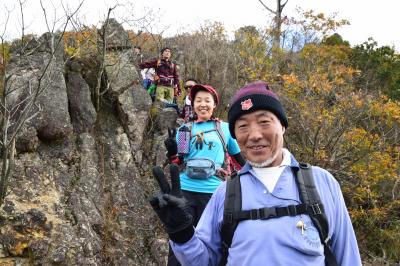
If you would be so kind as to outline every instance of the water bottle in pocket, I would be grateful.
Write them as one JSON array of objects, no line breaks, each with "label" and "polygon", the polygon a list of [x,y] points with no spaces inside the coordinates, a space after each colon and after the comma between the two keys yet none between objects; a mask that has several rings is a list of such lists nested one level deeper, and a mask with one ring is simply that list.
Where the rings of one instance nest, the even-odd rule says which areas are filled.
[{"label": "water bottle in pocket", "polygon": [[190,147],[190,139],[191,133],[189,127],[185,125],[183,125],[178,131],[178,140],[177,144],[178,152],[179,155],[185,155],[189,153]]}]

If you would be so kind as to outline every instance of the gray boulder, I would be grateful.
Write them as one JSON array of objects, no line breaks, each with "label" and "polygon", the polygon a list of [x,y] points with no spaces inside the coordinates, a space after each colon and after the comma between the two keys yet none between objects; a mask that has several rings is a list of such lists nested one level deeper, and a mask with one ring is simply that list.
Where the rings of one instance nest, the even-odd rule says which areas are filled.
[{"label": "gray boulder", "polygon": [[37,132],[35,128],[31,127],[23,127],[21,131],[18,135],[16,141],[16,150],[19,152],[35,152],[37,149],[39,145],[39,140],[37,136]]},{"label": "gray boulder", "polygon": [[149,130],[144,125],[148,124],[149,115],[149,111],[152,103],[150,97],[145,90],[143,90],[140,86],[136,86],[132,89],[128,89],[118,97],[118,103],[117,107],[119,118],[126,132],[129,139],[132,151],[135,155],[135,159],[141,162],[142,160],[142,154],[141,147],[143,142],[146,137],[146,130]]},{"label": "gray boulder", "polygon": [[138,83],[139,78],[138,73],[134,64],[131,59],[132,55],[132,50],[125,50],[117,51],[107,51],[105,58],[106,72],[107,80],[110,85],[109,90],[112,96],[118,96],[123,92],[128,89],[132,89],[133,85]]},{"label": "gray boulder", "polygon": [[[127,33],[124,29],[121,24],[117,22],[114,18],[109,18],[107,26],[105,33],[107,44],[107,49],[131,49],[132,45]],[[100,30],[102,33],[106,24],[103,24],[102,28]],[[100,43],[101,45],[101,40]]]},{"label": "gray boulder", "polygon": [[19,107],[12,120],[16,121],[23,115],[20,111],[29,106],[30,99],[36,98],[35,104],[31,106],[30,110],[26,117],[34,117],[28,124],[37,130],[38,137],[47,140],[54,140],[63,138],[72,132],[72,127],[68,111],[68,104],[65,81],[63,74],[64,69],[63,64],[63,46],[59,45],[53,54],[51,51],[51,42],[49,34],[44,34],[37,40],[31,40],[29,48],[33,51],[21,50],[19,47],[10,49],[16,53],[10,55],[12,58],[8,67],[8,72],[11,77],[8,90],[13,92],[8,97],[9,107]]},{"label": "gray boulder", "polygon": [[39,138],[46,140],[55,140],[64,138],[72,132],[72,126],[68,109],[68,100],[65,81],[63,74],[63,63],[54,61],[50,65],[49,70],[46,74],[43,83],[43,91],[38,98],[38,104],[42,109],[35,121],[34,125],[37,129]]},{"label": "gray boulder", "polygon": [[75,61],[71,61],[68,67],[67,80],[67,90],[69,105],[69,110],[74,130],[78,134],[91,131],[96,120],[97,114],[95,109],[91,100],[91,94],[90,89],[88,85],[82,77],[81,72],[82,67],[79,62]]}]

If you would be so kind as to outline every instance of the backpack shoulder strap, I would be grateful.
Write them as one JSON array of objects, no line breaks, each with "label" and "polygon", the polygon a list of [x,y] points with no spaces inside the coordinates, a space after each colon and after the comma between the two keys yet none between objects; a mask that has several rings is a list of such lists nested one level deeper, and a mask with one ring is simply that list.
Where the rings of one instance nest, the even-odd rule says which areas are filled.
[{"label": "backpack shoulder strap", "polygon": [[183,124],[183,125],[187,126],[191,131],[193,124],[193,122],[189,121],[191,122],[187,122]]},{"label": "backpack shoulder strap", "polygon": [[239,221],[234,219],[233,215],[235,211],[240,211],[242,207],[242,200],[240,178],[240,173],[236,176],[227,181],[226,186],[223,220],[221,228],[221,241],[222,257],[219,263],[220,266],[226,265],[228,256],[228,252],[231,245],[234,233],[238,225]]},{"label": "backpack shoulder strap", "polygon": [[183,124],[183,125],[187,126],[189,130],[190,134],[189,138],[191,141],[193,134],[192,136],[193,122],[191,121]]},{"label": "backpack shoulder strap", "polygon": [[296,171],[296,180],[300,196],[301,202],[307,205],[307,212],[311,219],[319,234],[321,241],[324,246],[325,264],[328,266],[338,266],[337,261],[330,248],[329,227],[328,221],[318,192],[315,185],[314,178],[312,172],[312,166],[304,163],[300,163],[300,170]]},{"label": "backpack shoulder strap", "polygon": [[221,122],[219,120],[215,120],[215,129],[219,137],[220,138],[224,148],[224,151],[226,154],[227,150],[227,145],[224,133],[222,130],[221,126]]}]

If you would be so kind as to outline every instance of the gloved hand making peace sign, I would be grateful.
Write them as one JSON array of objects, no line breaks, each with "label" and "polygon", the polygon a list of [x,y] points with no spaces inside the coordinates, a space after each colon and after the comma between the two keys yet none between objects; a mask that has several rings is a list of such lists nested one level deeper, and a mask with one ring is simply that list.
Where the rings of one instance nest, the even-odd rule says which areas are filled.
[{"label": "gloved hand making peace sign", "polygon": [[158,166],[153,168],[153,174],[157,181],[161,190],[150,200],[150,203],[164,225],[171,240],[177,243],[184,243],[191,239],[194,233],[194,229],[192,225],[192,217],[189,212],[187,202],[183,196],[180,187],[179,170],[177,165],[170,164],[171,186],[169,184],[162,169]]}]

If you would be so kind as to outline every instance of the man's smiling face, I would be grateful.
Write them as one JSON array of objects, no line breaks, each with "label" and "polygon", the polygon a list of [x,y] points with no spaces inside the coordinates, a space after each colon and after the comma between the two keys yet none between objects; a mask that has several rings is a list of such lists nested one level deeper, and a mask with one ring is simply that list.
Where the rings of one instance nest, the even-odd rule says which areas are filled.
[{"label": "man's smiling face", "polygon": [[285,128],[275,114],[266,110],[259,110],[243,115],[236,120],[234,130],[237,141],[242,152],[251,165],[260,167],[275,166],[279,166],[282,160],[283,137],[285,130]]}]

